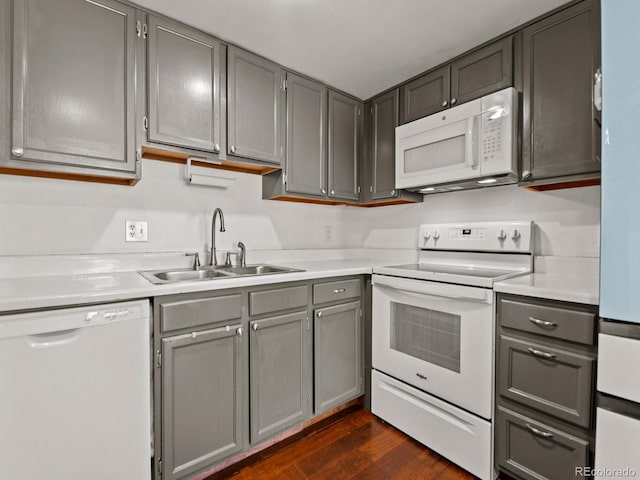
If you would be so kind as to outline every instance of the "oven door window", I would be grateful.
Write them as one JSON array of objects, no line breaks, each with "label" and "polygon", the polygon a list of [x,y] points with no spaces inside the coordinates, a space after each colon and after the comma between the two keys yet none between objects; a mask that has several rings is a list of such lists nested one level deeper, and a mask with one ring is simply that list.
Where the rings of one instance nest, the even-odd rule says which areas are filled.
[{"label": "oven door window", "polygon": [[390,348],[394,350],[455,372],[460,373],[461,316],[449,313],[395,302],[391,302],[390,343]]}]

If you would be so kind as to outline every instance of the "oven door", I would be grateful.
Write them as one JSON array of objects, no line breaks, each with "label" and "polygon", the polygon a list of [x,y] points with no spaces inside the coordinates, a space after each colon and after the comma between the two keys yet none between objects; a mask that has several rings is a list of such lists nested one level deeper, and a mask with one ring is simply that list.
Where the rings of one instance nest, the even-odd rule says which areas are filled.
[{"label": "oven door", "polygon": [[373,275],[372,367],[378,370],[487,419],[492,417],[494,318],[493,316],[493,291],[488,289],[378,275]]}]

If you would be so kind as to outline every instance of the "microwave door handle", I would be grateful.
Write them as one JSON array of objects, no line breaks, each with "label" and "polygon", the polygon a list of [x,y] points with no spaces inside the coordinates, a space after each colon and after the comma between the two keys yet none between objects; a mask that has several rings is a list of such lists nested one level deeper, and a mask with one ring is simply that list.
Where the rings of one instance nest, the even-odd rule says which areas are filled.
[{"label": "microwave door handle", "polygon": [[[475,115],[468,118],[465,139],[465,152],[466,164],[467,166],[475,169],[478,165],[478,151],[479,151],[481,142],[478,133],[478,124],[479,124],[481,115]],[[477,145],[474,145],[474,140],[477,140]]]}]

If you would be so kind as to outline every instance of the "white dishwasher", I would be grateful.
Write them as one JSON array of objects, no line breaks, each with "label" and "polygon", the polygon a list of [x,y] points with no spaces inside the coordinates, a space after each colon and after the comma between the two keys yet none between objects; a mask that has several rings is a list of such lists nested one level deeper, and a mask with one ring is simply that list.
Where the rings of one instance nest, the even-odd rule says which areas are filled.
[{"label": "white dishwasher", "polygon": [[23,480],[115,480],[140,480],[151,479],[150,454],[149,301],[132,301],[111,304],[5,315],[0,315],[0,479]]}]

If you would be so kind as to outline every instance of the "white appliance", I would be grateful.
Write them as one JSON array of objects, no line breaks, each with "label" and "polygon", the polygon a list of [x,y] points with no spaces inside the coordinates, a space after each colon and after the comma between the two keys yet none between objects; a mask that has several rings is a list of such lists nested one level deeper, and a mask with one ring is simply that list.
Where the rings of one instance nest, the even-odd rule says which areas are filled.
[{"label": "white appliance", "polygon": [[149,304],[147,300],[103,305],[6,315],[0,317],[0,479],[47,480],[145,480],[151,477],[149,432],[150,428]]},{"label": "white appliance", "polygon": [[482,223],[422,225],[419,229],[418,247],[420,251],[418,264],[374,268],[372,322],[372,412],[481,479],[493,479],[492,428],[494,380],[494,337],[495,323],[493,282],[532,272],[533,262],[532,222],[493,222]]},{"label": "white appliance", "polygon": [[600,323],[598,371],[597,387],[599,392],[596,419],[595,477],[609,479],[626,477],[630,478],[640,475],[640,456],[638,450],[640,435],[640,382],[632,380],[637,374],[636,369],[640,362],[640,324],[606,321]]},{"label": "white appliance", "polygon": [[511,87],[506,89],[409,123],[396,127],[396,188],[422,192],[423,194],[517,182],[517,91]]}]

